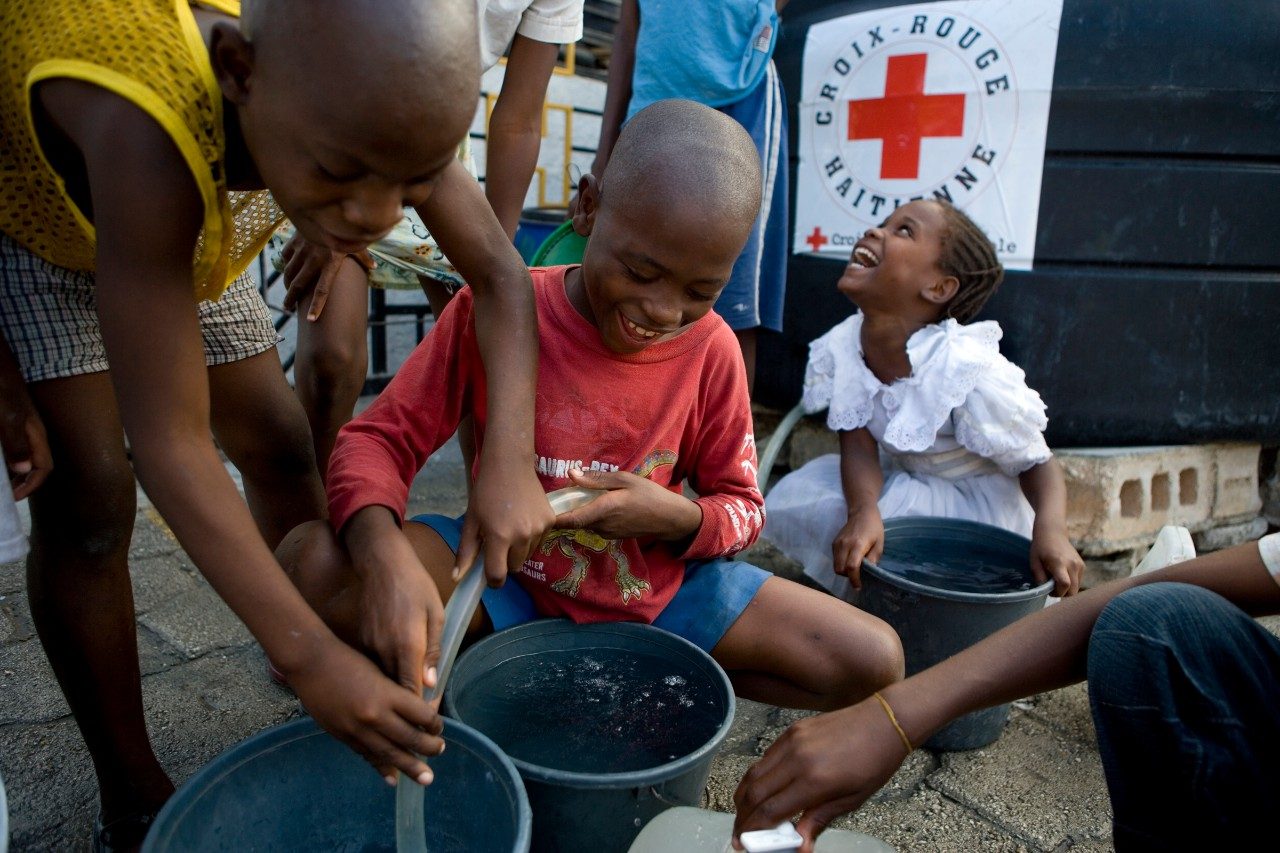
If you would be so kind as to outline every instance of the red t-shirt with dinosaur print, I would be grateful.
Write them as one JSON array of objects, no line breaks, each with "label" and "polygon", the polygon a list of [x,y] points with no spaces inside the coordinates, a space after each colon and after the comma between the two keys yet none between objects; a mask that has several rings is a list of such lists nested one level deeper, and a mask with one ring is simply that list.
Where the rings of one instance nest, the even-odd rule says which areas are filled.
[{"label": "red t-shirt with dinosaur print", "polygon": [[[684,479],[697,494],[703,522],[685,552],[677,554],[669,543],[651,539],[607,540],[590,531],[553,531],[513,578],[528,590],[541,614],[568,617],[578,622],[655,620],[682,583],[685,560],[730,556],[753,544],[763,524],[763,499],[756,483],[756,456],[746,379],[736,338],[720,317],[710,312],[674,338],[625,356],[607,349],[597,329],[574,309],[563,287],[568,266],[532,270],[539,325],[540,349],[535,412],[535,466],[547,492],[570,486],[570,468],[635,471],[679,494]],[[487,419],[485,378],[477,344],[471,292],[463,288],[372,406],[342,429],[330,460],[327,485],[332,525],[338,530],[362,507],[382,504],[403,520],[410,484],[429,456],[453,434],[464,414],[474,414],[477,444],[482,446]]]}]

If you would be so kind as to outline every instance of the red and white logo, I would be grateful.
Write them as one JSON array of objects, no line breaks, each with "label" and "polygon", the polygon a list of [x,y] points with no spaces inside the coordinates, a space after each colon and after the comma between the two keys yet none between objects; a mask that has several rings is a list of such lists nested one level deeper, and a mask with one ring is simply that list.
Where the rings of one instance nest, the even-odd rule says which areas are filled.
[{"label": "red and white logo", "polygon": [[[1006,261],[1027,254],[1019,250],[1020,229],[1011,226],[1010,193],[1025,196],[1024,187],[1011,185],[1011,175],[1023,181],[1028,170],[1035,171],[1031,240],[1034,227],[1061,0],[1024,0],[1018,4],[986,0],[923,3],[856,14],[812,26],[806,46],[801,109],[801,168],[798,179],[795,251],[846,254],[863,230],[884,220],[894,208],[915,198],[942,198],[967,211],[988,229]],[[1025,78],[1037,78],[1029,99]],[[1026,23],[1042,31],[1028,35]]]}]

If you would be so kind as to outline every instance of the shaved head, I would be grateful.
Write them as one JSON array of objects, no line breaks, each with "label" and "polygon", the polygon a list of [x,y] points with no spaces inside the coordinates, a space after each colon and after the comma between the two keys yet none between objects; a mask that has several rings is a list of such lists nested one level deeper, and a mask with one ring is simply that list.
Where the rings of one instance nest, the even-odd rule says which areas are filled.
[{"label": "shaved head", "polygon": [[256,72],[288,87],[296,95],[332,106],[332,111],[365,125],[376,119],[400,124],[422,120],[448,126],[450,134],[460,139],[469,124],[479,92],[478,37],[475,0],[244,0],[241,29],[253,47]]},{"label": "shaved head", "polygon": [[480,73],[475,0],[245,0],[239,25],[227,20],[212,25],[208,46],[215,76],[229,106],[228,149],[240,141],[257,178],[308,240],[342,251],[344,246],[366,245],[386,234],[403,215],[403,207],[425,204],[439,178],[452,167],[478,107]]},{"label": "shaved head", "polygon": [[655,102],[636,114],[624,128],[613,150],[600,188],[603,206],[630,198],[671,198],[709,205],[717,217],[742,223],[743,236],[758,214],[762,195],[761,163],[753,141],[739,122],[716,110],[689,100],[672,99]]}]

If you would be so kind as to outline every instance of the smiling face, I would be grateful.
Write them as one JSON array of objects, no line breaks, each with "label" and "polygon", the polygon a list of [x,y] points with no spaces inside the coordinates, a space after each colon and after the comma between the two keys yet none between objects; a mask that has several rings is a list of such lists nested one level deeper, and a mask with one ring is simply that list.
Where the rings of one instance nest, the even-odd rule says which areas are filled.
[{"label": "smiling face", "polygon": [[412,0],[307,0],[256,0],[249,9],[258,9],[245,23],[253,41],[230,26],[215,31],[210,56],[224,94],[236,112],[244,142],[257,173],[282,210],[307,239],[341,252],[356,252],[387,233],[403,217],[403,207],[425,203],[470,125],[478,94],[479,71],[475,53],[475,4],[469,0],[425,4]]},{"label": "smiling face", "polygon": [[948,222],[939,204],[927,201],[913,201],[896,209],[881,226],[869,229],[857,243],[837,287],[863,310],[908,315],[928,321],[940,316],[944,304],[954,294],[956,281],[939,267]]},{"label": "smiling face", "polygon": [[583,179],[580,201],[594,221],[581,268],[565,283],[570,299],[581,314],[596,326],[607,348],[619,354],[633,354],[674,337],[709,313],[730,275],[745,240],[746,227],[732,217],[710,215],[701,203],[688,199],[661,204],[644,198],[602,199],[594,180]]}]

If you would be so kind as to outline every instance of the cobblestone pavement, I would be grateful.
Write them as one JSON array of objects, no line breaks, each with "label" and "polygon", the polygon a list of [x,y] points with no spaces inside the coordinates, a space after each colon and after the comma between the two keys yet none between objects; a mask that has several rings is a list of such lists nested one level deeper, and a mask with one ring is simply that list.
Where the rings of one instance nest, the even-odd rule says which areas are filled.
[{"label": "cobblestone pavement", "polygon": [[[904,851],[1110,850],[1110,813],[1084,689],[1078,686],[1038,696],[1015,706],[1002,739],[982,750],[942,755],[918,749],[873,803],[838,824],[875,835]],[[140,508],[131,552],[146,707],[152,737],[160,758],[178,783],[230,744],[301,713],[296,699],[265,677],[265,657],[250,635],[206,584],[139,491]],[[96,807],[96,784],[86,752],[33,632],[21,564],[0,566],[0,769],[8,792],[13,850],[86,850]],[[742,774],[784,728],[803,714],[742,700],[730,738],[716,760],[705,797],[710,808],[731,811],[733,790]],[[465,505],[460,454],[452,443],[421,473],[410,497],[412,511],[458,512]],[[766,545],[747,556],[785,574],[781,563]]]}]

